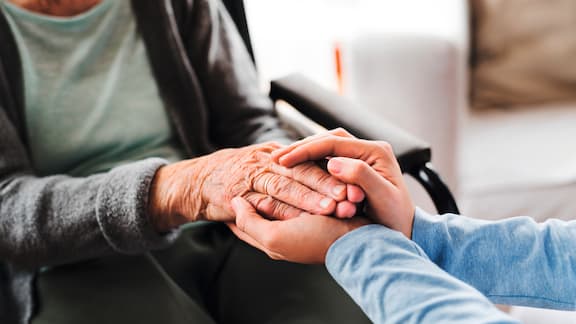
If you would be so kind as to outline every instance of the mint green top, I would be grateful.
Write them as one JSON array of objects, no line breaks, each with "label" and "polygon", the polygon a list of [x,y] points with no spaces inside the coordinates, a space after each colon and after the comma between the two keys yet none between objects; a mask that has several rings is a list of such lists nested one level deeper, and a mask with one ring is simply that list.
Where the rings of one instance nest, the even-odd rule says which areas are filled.
[{"label": "mint green top", "polygon": [[135,19],[128,0],[103,0],[99,5],[80,15],[65,18],[49,16],[30,12],[4,0],[0,0],[13,30],[22,59],[25,87],[26,117],[32,160],[39,175],[68,174],[75,176],[83,176],[106,171],[118,165],[150,157],[159,157],[174,161],[181,159],[183,154],[178,145],[150,68],[143,41],[137,32]]}]

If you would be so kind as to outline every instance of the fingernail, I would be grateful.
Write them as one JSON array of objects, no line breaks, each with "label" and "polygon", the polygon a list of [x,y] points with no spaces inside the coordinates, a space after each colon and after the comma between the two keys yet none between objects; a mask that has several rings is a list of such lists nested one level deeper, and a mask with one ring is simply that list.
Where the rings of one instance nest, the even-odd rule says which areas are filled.
[{"label": "fingernail", "polygon": [[346,190],[346,186],[344,185],[335,185],[337,186],[333,187],[332,192],[335,196],[339,196]]},{"label": "fingernail", "polygon": [[299,217],[308,217],[312,215],[306,212],[303,212],[299,214]]},{"label": "fingernail", "polygon": [[325,209],[325,208],[329,207],[332,202],[332,199],[328,198],[325,198],[320,201],[320,206]]},{"label": "fingernail", "polygon": [[328,168],[331,173],[337,174],[341,172],[342,168],[342,164],[338,159],[334,158],[333,158],[329,160],[328,164]]}]

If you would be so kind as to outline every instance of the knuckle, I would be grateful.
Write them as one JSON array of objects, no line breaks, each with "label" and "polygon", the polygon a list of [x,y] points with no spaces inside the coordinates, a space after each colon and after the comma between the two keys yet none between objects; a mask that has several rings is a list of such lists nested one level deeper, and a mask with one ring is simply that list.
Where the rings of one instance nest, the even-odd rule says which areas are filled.
[{"label": "knuckle", "polygon": [[302,202],[308,201],[308,198],[315,198],[315,197],[311,195],[315,195],[315,191],[314,193],[313,190],[306,188],[308,187],[300,186],[293,186],[290,191],[291,194],[297,201]]},{"label": "knuckle", "polygon": [[315,166],[313,163],[309,162],[307,163],[300,164],[293,168],[292,169],[292,178],[297,179],[308,175]]},{"label": "knuckle", "polygon": [[302,198],[306,195],[307,191],[305,187],[301,185],[297,182],[286,178],[282,178],[276,185],[275,192],[276,195],[285,199],[290,199],[294,197],[298,199]]},{"label": "knuckle", "polygon": [[321,185],[326,183],[330,183],[333,178],[325,171],[319,166],[314,163],[307,163],[294,168],[294,172],[298,172],[298,178],[305,179],[309,180],[306,182],[316,185]]},{"label": "knuckle", "polygon": [[385,141],[378,141],[377,144],[381,151],[388,155],[393,155],[393,148],[391,144]]},{"label": "knuckle", "polygon": [[285,204],[278,201],[274,201],[273,206],[273,214],[282,219],[289,218],[289,214],[290,210],[289,206]]},{"label": "knuckle", "polygon": [[360,164],[358,160],[351,160],[350,163],[350,168],[351,172],[353,175],[357,175],[360,173],[361,169],[361,162]]},{"label": "knuckle", "polygon": [[268,153],[270,153],[275,150],[281,147],[282,147],[279,143],[270,141],[272,142],[266,142],[261,144],[257,144],[257,150],[261,152]]},{"label": "knuckle", "polygon": [[258,210],[266,214],[269,214],[273,209],[273,199],[269,196],[261,195],[263,196],[259,196],[252,198],[253,202],[252,203],[255,207]]},{"label": "knuckle", "polygon": [[352,136],[348,131],[341,127],[338,127],[328,132],[330,133],[337,136],[346,137],[350,137]]},{"label": "knuckle", "polygon": [[278,194],[278,191],[282,189],[281,183],[282,177],[268,172],[263,172],[255,177],[253,188],[258,191],[262,193],[270,195],[274,195]]},{"label": "knuckle", "polygon": [[266,193],[273,196],[277,196],[285,194],[288,189],[289,191],[290,183],[284,177],[270,174],[269,179],[268,178],[266,189]]},{"label": "knuckle", "polygon": [[247,200],[254,206],[256,210],[273,219],[288,219],[292,217],[296,214],[293,207],[278,200],[270,196],[264,195],[251,195]]},{"label": "knuckle", "polygon": [[291,205],[285,203],[279,202],[279,205],[277,210],[278,214],[284,220],[286,220],[298,217],[301,214],[302,210]]},{"label": "knuckle", "polygon": [[257,189],[264,187],[263,184],[266,175],[266,171],[262,169],[258,168],[252,168],[252,167],[247,169],[244,175],[244,181],[247,183],[248,187],[257,191],[259,190]]},{"label": "knuckle", "polygon": [[322,170],[320,170],[317,172],[317,176],[316,181],[320,184],[331,184],[336,181],[335,178],[328,173]]},{"label": "knuckle", "polygon": [[358,160],[355,160],[351,161],[351,172],[355,177],[360,176],[366,173],[367,169],[369,167],[365,162]]}]

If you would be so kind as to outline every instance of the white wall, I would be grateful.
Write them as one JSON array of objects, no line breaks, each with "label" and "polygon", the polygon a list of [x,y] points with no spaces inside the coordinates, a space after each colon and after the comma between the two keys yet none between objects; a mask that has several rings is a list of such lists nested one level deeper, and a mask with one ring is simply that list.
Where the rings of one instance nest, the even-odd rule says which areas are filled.
[{"label": "white wall", "polygon": [[464,0],[287,0],[245,0],[250,30],[261,75],[266,80],[284,75],[291,72],[301,72],[326,86],[335,88],[335,67],[333,50],[335,43],[366,33],[414,33],[426,35],[435,35],[465,41],[465,35],[461,34],[461,21]]}]

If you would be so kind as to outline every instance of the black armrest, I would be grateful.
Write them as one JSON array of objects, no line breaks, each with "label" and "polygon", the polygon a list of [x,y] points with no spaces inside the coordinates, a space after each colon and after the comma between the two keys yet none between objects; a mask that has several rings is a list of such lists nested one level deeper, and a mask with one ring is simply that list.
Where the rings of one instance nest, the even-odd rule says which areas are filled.
[{"label": "black armrest", "polygon": [[388,122],[380,116],[360,108],[351,101],[333,92],[327,90],[301,75],[293,74],[271,82],[270,97],[274,100],[284,100],[310,119],[328,129],[342,127],[357,137],[366,139],[387,141],[391,144],[401,167],[404,172],[409,172],[426,164],[431,158],[430,146],[425,142]]}]

